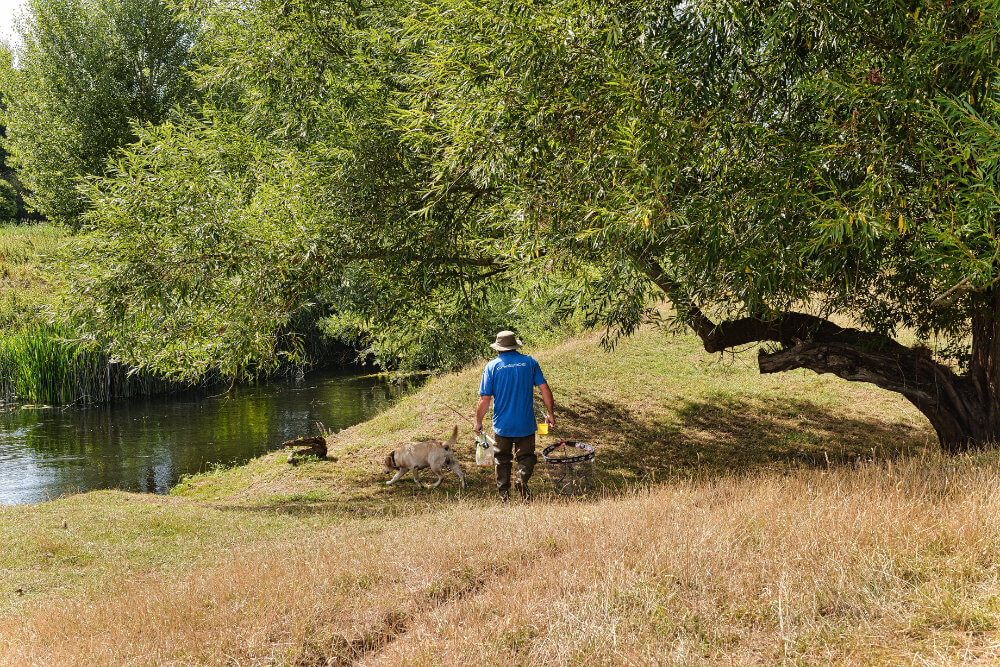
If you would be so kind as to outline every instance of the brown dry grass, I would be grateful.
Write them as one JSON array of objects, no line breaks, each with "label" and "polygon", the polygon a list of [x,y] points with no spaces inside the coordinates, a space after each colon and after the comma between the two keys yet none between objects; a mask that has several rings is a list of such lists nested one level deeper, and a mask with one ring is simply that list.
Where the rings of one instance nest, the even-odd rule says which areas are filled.
[{"label": "brown dry grass", "polygon": [[[27,580],[25,596],[0,589],[0,662],[12,664],[437,664],[865,663],[995,661],[1000,657],[1000,498],[1000,454],[945,458],[933,453],[927,425],[896,396],[806,373],[763,378],[741,362],[723,364],[700,353],[695,342],[643,331],[609,356],[597,352],[594,338],[578,339],[537,353],[560,402],[563,434],[598,442],[600,495],[572,502],[552,497],[539,475],[539,499],[530,507],[495,505],[488,470],[469,470],[470,487],[460,494],[451,479],[434,491],[418,491],[409,483],[386,489],[377,470],[384,449],[412,438],[444,434],[455,420],[444,404],[468,407],[480,369],[440,378],[379,416],[339,435],[333,446],[338,459],[289,467],[280,453],[191,480],[168,500],[105,492],[0,512],[0,536],[10,545],[0,552],[0,576],[10,589]],[[70,530],[57,527],[69,515]]]},{"label": "brown dry grass", "polygon": [[1000,504],[995,492],[1000,473],[995,456],[982,460],[924,457],[900,462],[682,482],[586,503],[546,503],[524,508],[463,501],[416,517],[327,527],[290,542],[271,542],[235,549],[223,564],[180,576],[152,575],[109,584],[101,596],[70,601],[49,600],[24,613],[0,619],[0,653],[9,663],[58,664],[507,664],[628,664],[709,662],[835,662],[998,659]]}]

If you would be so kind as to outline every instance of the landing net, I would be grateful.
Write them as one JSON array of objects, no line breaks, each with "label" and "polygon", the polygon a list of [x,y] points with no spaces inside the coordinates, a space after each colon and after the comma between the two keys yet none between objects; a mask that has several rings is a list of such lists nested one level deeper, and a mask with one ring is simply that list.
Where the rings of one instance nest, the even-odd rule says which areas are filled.
[{"label": "landing net", "polygon": [[594,462],[596,454],[594,447],[589,444],[571,441],[561,441],[544,449],[542,453],[550,479],[556,492],[566,496],[573,496],[585,494],[593,488],[594,476]]}]

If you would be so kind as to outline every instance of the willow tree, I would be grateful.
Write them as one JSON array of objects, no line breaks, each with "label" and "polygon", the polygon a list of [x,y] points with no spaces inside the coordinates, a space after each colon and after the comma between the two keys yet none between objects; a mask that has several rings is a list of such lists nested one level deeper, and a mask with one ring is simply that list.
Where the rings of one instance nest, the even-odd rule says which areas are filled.
[{"label": "willow tree", "polygon": [[[588,285],[599,320],[625,334],[650,317],[649,298],[658,294],[676,304],[676,324],[693,330],[711,353],[763,342],[757,361],[764,374],[803,368],[898,391],[927,416],[948,452],[1000,441],[1000,101],[998,60],[1000,9],[988,2],[648,2],[557,1],[519,5],[460,1],[423,3],[404,31],[415,54],[404,122],[441,169],[430,191],[441,192],[467,180],[493,200],[487,215],[506,221],[510,232],[560,262],[601,266],[602,281]],[[917,336],[916,346],[899,342],[902,330]]]},{"label": "willow tree", "polygon": [[472,217],[478,195],[463,187],[425,199],[432,157],[407,142],[396,120],[406,94],[407,57],[395,37],[408,6],[404,2],[365,3],[354,0],[263,0],[251,3],[188,3],[202,31],[194,52],[201,65],[194,74],[201,104],[194,114],[180,114],[159,125],[138,128],[139,142],[122,150],[106,177],[92,179],[84,190],[92,206],[79,245],[78,316],[116,357],[174,378],[193,380],[208,372],[239,378],[270,372],[282,363],[302,361],[303,324],[321,321],[340,336],[354,336],[384,359],[447,367],[485,348],[486,332],[501,328],[511,299],[503,281],[509,265],[494,252],[505,243],[502,226]]},{"label": "willow tree", "polygon": [[[275,332],[318,293],[341,295],[339,307],[387,333],[424,321],[404,316],[414,309],[433,310],[448,299],[482,309],[475,290],[503,289],[528,269],[575,277],[574,303],[619,336],[660,315],[655,305],[666,296],[674,305],[674,325],[693,329],[713,352],[762,342],[757,359],[763,373],[805,368],[898,391],[927,416],[949,452],[994,442],[1000,437],[1000,241],[995,223],[999,209],[998,10],[989,2],[626,0],[541,0],[529,4],[492,0],[401,0],[376,6],[346,0],[269,1],[231,6],[204,21],[213,67],[199,73],[212,106],[179,130],[152,132],[120,163],[118,174],[93,187],[94,263],[108,268],[89,282],[81,303],[117,341],[122,354],[149,355],[182,371],[213,356],[237,369],[274,349]],[[247,135],[253,158],[235,165],[215,138],[206,149],[190,143],[198,137],[229,136],[229,129]],[[917,338],[916,346],[899,341],[900,331]]]}]

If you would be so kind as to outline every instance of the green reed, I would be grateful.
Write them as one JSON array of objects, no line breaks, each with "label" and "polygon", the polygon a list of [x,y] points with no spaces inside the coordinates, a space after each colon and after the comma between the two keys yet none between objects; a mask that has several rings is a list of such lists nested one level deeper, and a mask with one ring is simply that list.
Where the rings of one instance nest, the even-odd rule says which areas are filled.
[{"label": "green reed", "polygon": [[114,362],[101,350],[71,341],[71,331],[60,325],[33,325],[0,337],[0,398],[6,401],[52,404],[85,403],[101,403],[119,399],[162,393],[181,388],[174,384],[144,372],[130,373],[129,367]]}]

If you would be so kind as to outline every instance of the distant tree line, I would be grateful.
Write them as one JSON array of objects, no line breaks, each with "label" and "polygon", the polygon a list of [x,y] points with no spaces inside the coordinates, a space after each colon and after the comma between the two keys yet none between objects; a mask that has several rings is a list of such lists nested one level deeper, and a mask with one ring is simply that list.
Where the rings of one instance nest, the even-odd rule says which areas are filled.
[{"label": "distant tree line", "polygon": [[4,166],[17,176],[6,178],[22,186],[25,202],[33,213],[76,227],[88,205],[78,188],[85,178],[104,175],[114,151],[136,140],[135,124],[162,122],[172,110],[188,102],[193,91],[188,70],[195,31],[178,9],[160,0],[28,0],[17,26],[19,41],[0,58]]}]

